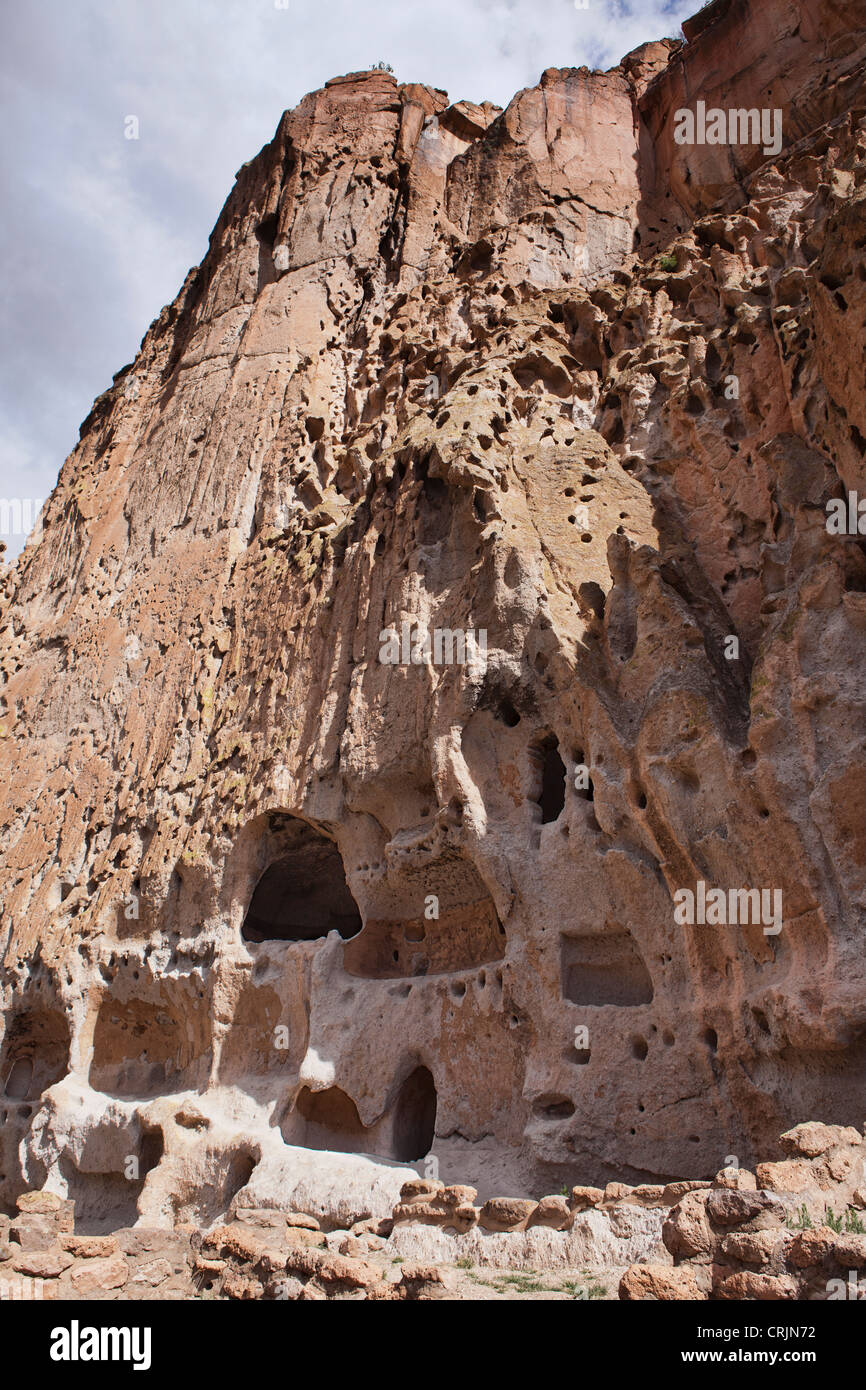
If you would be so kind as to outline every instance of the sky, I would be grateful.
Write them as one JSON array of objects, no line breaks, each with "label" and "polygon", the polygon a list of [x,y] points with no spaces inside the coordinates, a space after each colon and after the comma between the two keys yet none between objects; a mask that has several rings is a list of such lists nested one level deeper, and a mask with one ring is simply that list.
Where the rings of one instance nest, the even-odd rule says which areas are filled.
[{"label": "sky", "polygon": [[[113,374],[132,360],[151,321],[174,298],[190,267],[198,264],[238,169],[272,138],[281,113],[333,76],[389,62],[399,82],[422,82],[447,90],[452,100],[492,101],[502,106],[549,67],[611,67],[642,41],[680,36],[680,22],[700,8],[701,0],[175,0],[173,0],[0,0],[0,528],[9,559],[21,550],[38,505],[49,493],[95,397],[110,385]],[[20,501],[20,520],[5,503]]]}]

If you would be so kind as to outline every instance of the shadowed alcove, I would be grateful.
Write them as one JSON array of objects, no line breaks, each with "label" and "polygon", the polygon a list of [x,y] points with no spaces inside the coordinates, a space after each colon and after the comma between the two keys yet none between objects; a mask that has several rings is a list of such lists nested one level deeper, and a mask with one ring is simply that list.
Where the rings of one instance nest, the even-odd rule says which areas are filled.
[{"label": "shadowed alcove", "polygon": [[121,976],[113,987],[117,992],[108,993],[101,999],[95,1021],[89,1080],[93,1089],[117,1096],[154,1096],[177,1092],[205,1080],[211,1059],[210,1015],[193,978],[166,978],[156,981]]},{"label": "shadowed alcove", "polygon": [[309,1148],[351,1153],[372,1152],[372,1133],[363,1125],[354,1102],[340,1087],[332,1086],[325,1090],[313,1092],[305,1086],[301,1091],[296,1102],[294,1132],[298,1137],[291,1140]]},{"label": "shadowed alcove", "polygon": [[362,927],[360,912],[348,887],[341,857],[337,846],[321,832],[298,818],[285,817],[278,855],[261,876],[254,890],[242,928],[243,940],[252,943],[274,940],[290,942],[316,940],[336,929],[344,940],[356,935]]},{"label": "shadowed alcove", "polygon": [[292,1109],[280,1126],[285,1142],[312,1149],[372,1156],[402,1162],[413,1162],[429,1153],[434,1141],[437,1106],[437,1094],[432,1074],[426,1066],[417,1066],[404,1080],[391,1107],[368,1127],[362,1122],[356,1104],[348,1093],[337,1085],[315,1092],[306,1087],[302,1088]]},{"label": "shadowed alcove", "polygon": [[372,979],[422,977],[471,969],[503,959],[507,938],[491,895],[473,864],[460,853],[448,852],[431,856],[431,862],[416,870],[389,876],[389,896],[383,893],[368,904],[368,916],[363,932],[343,949],[343,963],[348,975]]},{"label": "shadowed alcove", "polygon": [[606,929],[602,934],[561,937],[562,963],[562,996],[577,1005],[635,1007],[653,1002],[654,992],[650,974],[631,934],[613,924],[606,924]]},{"label": "shadowed alcove", "polygon": [[68,1022],[62,1009],[40,1001],[29,1009],[13,1013],[9,1019],[0,1057],[0,1094],[12,1100],[34,1100],[67,1073],[70,1041]]}]

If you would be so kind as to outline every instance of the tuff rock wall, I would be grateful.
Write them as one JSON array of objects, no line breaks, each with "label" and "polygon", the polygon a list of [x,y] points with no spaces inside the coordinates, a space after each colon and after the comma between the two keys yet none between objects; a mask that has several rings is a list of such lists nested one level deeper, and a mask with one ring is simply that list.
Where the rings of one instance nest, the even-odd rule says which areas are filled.
[{"label": "tuff rock wall", "polygon": [[[685,26],[686,41],[645,44],[609,73],[552,69],[501,112],[378,72],[339,77],[282,117],[274,140],[240,171],[203,259],[83,424],[34,539],[2,577],[0,1201],[39,1185],[70,1196],[93,1229],[136,1219],[213,1221],[242,1189],[256,1206],[297,1204],[300,1189],[346,1220],[390,1212],[411,1163],[480,1191],[548,1192],[561,1182],[656,1182],[774,1156],[778,1132],[807,1118],[861,1124],[866,1061],[864,965],[866,560],[860,539],[827,533],[826,501],[865,486],[866,3],[718,0]],[[675,111],[696,103],[781,109],[785,145],[772,160],[753,147],[676,145]],[[782,891],[783,930],[678,925],[672,895],[697,884]],[[487,651],[462,664],[383,664],[380,632],[403,625],[487,633]]]}]

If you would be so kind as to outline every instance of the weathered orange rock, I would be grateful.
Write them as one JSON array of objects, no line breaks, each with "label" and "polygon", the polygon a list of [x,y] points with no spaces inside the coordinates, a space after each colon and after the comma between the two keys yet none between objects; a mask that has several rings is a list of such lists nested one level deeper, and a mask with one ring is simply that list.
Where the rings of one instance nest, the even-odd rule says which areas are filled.
[{"label": "weathered orange rock", "polygon": [[87,1259],[85,1263],[71,1270],[70,1277],[77,1293],[84,1295],[92,1292],[113,1290],[123,1287],[129,1278],[129,1264],[120,1254],[103,1259]]},{"label": "weathered orange rock", "polygon": [[599,1205],[604,1196],[604,1190],[599,1188],[583,1186],[576,1186],[571,1189],[570,1207],[575,1211],[579,1211]]},{"label": "weathered orange rock", "polygon": [[832,1254],[836,1237],[836,1233],[830,1227],[820,1226],[797,1233],[788,1248],[787,1257],[790,1264],[798,1268],[805,1268],[821,1264]]},{"label": "weathered orange rock", "polygon": [[48,1250],[58,1242],[57,1222],[54,1216],[27,1215],[12,1222],[9,1228],[9,1238],[25,1250]]},{"label": "weathered orange rock", "polygon": [[632,1189],[629,1200],[640,1205],[654,1206],[664,1204],[665,1184],[640,1184]]},{"label": "weathered orange rock", "polygon": [[306,1249],[295,1249],[290,1252],[286,1268],[294,1272],[310,1276],[323,1285],[336,1284],[359,1288],[378,1283],[381,1277],[376,1267],[368,1262],[325,1251]]},{"label": "weathered orange rock", "polygon": [[463,1184],[457,1184],[446,1187],[441,1195],[441,1200],[454,1205],[455,1208],[462,1208],[473,1204],[477,1196],[477,1189],[471,1186]]},{"label": "weathered orange rock", "polygon": [[681,1180],[664,1185],[662,1200],[673,1205],[690,1192],[710,1189],[711,1183],[706,1180]]},{"label": "weathered orange rock", "polygon": [[[736,1190],[755,1190],[758,1185],[755,1175],[747,1170],[734,1167],[726,1167],[717,1173],[712,1185],[716,1188],[726,1188]],[[762,1181],[760,1186],[772,1186],[768,1184]],[[768,1165],[763,1165],[764,1170]]]},{"label": "weathered orange rock", "polygon": [[204,1236],[201,1248],[206,1256],[211,1254],[218,1258],[230,1257],[239,1261],[254,1263],[268,1243],[268,1237],[273,1234],[269,1231],[251,1229],[241,1225],[234,1224],[226,1226],[218,1227]]},{"label": "weathered orange rock", "polygon": [[721,1252],[732,1260],[740,1260],[747,1264],[759,1266],[781,1257],[790,1238],[783,1229],[775,1229],[741,1233],[726,1236],[721,1243]]},{"label": "weathered orange rock", "polygon": [[728,1189],[713,1189],[707,1197],[705,1207],[711,1225],[725,1229],[749,1225],[755,1230],[761,1222],[775,1224],[785,1215],[785,1209],[781,1201],[769,1191],[735,1191]]},{"label": "weathered orange rock", "polygon": [[855,1172],[859,1175],[863,1170],[864,1159],[863,1152],[852,1152],[850,1148],[841,1146],[828,1153],[825,1157],[826,1168],[829,1175],[835,1182],[841,1182]]},{"label": "weathered orange rock", "polygon": [[607,1184],[604,1190],[602,1201],[605,1204],[610,1204],[626,1200],[631,1197],[634,1190],[632,1187],[626,1184],[616,1182],[612,1182]]},{"label": "weathered orange rock", "polygon": [[445,1227],[451,1227],[464,1232],[478,1220],[478,1210],[469,1204],[456,1205],[440,1202],[434,1199],[426,1201],[420,1198],[405,1204],[399,1204],[393,1209],[392,1218],[394,1223],[409,1221]]},{"label": "weathered orange rock", "polygon": [[63,1212],[71,1209],[72,1204],[62,1198],[57,1194],[47,1191],[34,1190],[19,1193],[16,1199],[16,1206],[19,1212],[38,1215],[58,1215]]},{"label": "weathered orange rock", "polygon": [[708,1298],[708,1280],[705,1274],[686,1266],[676,1267],[646,1264],[631,1266],[621,1278],[619,1286],[619,1298],[627,1301],[646,1300],[671,1301],[702,1301]]},{"label": "weathered orange rock", "polygon": [[742,1271],[732,1274],[727,1274],[713,1285],[713,1295],[715,1299],[726,1300],[786,1301],[796,1298],[797,1286],[795,1280],[788,1275],[770,1275],[757,1273],[750,1271]]},{"label": "weathered orange rock", "polygon": [[527,1223],[529,1227],[538,1225],[545,1226],[558,1230],[564,1230],[571,1224],[572,1216],[572,1211],[566,1198],[562,1196],[547,1196],[540,1201],[532,1211]]},{"label": "weathered orange rock", "polygon": [[662,1235],[665,1246],[675,1258],[695,1256],[708,1257],[714,1245],[714,1237],[707,1216],[706,1208],[709,1193],[705,1191],[694,1191],[685,1195],[671,1211],[663,1226]]},{"label": "weathered orange rock", "polygon": [[394,1224],[391,1218],[380,1220],[366,1220],[356,1223],[352,1227],[352,1233],[356,1235],[372,1235],[385,1238],[390,1236]]},{"label": "weathered orange rock", "polygon": [[319,1221],[315,1217],[302,1213],[287,1213],[285,1216],[285,1223],[288,1228],[301,1229],[307,1230],[313,1232],[317,1232],[321,1229]]},{"label": "weathered orange rock", "polygon": [[842,1144],[858,1146],[862,1144],[863,1136],[858,1130],[850,1126],[828,1125],[812,1121],[802,1123],[780,1135],[780,1143],[786,1151],[810,1158],[820,1155]]},{"label": "weathered orange rock", "polygon": [[400,1191],[401,1204],[405,1205],[416,1202],[426,1202],[432,1197],[440,1197],[445,1190],[445,1184],[436,1180],[415,1179],[403,1184]]},{"label": "weathered orange rock", "polygon": [[[300,1301],[322,1301],[327,1299],[328,1295],[325,1289],[312,1278],[302,1288],[297,1296]],[[371,1285],[372,1290],[378,1291],[382,1289],[382,1284]],[[389,1288],[386,1292],[386,1297],[393,1297]]]},{"label": "weathered orange rock", "polygon": [[12,1267],[15,1272],[35,1278],[46,1279],[56,1278],[74,1262],[72,1256],[62,1250],[25,1250],[12,1256]]},{"label": "weathered orange rock", "polygon": [[118,1246],[116,1238],[112,1236],[99,1236],[65,1235],[60,1238],[60,1247],[74,1257],[87,1259],[114,1255],[117,1251]]},{"label": "weathered orange rock", "polygon": [[493,1232],[525,1229],[538,1204],[529,1199],[509,1198],[493,1198],[484,1203],[480,1210],[478,1217],[479,1225],[485,1229]]},{"label": "weathered orange rock", "polygon": [[784,1161],[756,1164],[756,1179],[761,1188],[783,1192],[799,1193],[815,1185],[815,1175],[810,1165],[799,1160],[784,1160]]},{"label": "weathered orange rock", "polygon": [[230,1268],[226,1268],[221,1278],[220,1287],[223,1294],[228,1298],[239,1301],[248,1301],[261,1299],[265,1288],[261,1282],[248,1274]]},{"label": "weathered orange rock", "polygon": [[866,1235],[850,1233],[838,1233],[833,1244],[832,1256],[838,1263],[846,1268],[863,1268],[866,1264]]},{"label": "weathered orange rock", "polygon": [[441,1271],[436,1266],[417,1263],[407,1263],[401,1267],[400,1294],[410,1300],[425,1301],[437,1300],[447,1296]]}]

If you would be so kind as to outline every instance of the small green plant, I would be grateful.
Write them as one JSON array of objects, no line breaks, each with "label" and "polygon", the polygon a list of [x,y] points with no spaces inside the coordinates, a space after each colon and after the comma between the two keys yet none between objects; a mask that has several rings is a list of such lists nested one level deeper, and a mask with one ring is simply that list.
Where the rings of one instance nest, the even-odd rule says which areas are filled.
[{"label": "small green plant", "polygon": [[662,270],[667,271],[675,271],[678,267],[678,262],[676,254],[665,254],[660,257],[659,263]]},{"label": "small green plant", "polygon": [[845,1230],[848,1233],[861,1234],[866,1234],[866,1227],[861,1219],[853,1208],[847,1207],[845,1215]]},{"label": "small green plant", "polygon": [[563,1184],[559,1191],[559,1195],[560,1195],[566,1198],[569,1196],[569,1190],[567,1185]]},{"label": "small green plant", "polygon": [[844,1214],[840,1213],[837,1217],[831,1207],[825,1205],[824,1223],[837,1233],[841,1233],[843,1225]]},{"label": "small green plant", "polygon": [[806,1204],[804,1202],[797,1210],[796,1215],[789,1214],[785,1222],[787,1229],[802,1230],[812,1229],[812,1222],[810,1218]]},{"label": "small green plant", "polygon": [[372,65],[372,70],[393,73],[394,71],[393,67],[389,64],[382,61],[378,61]]},{"label": "small green plant", "polygon": [[456,1267],[460,1269],[467,1270],[473,1268],[473,1263],[470,1257],[466,1256],[460,1256],[456,1262]]},{"label": "small green plant", "polygon": [[392,1257],[392,1264],[397,1265],[401,1265],[404,1261],[404,1257],[398,1256]]},{"label": "small green plant", "polygon": [[604,1298],[607,1293],[606,1287],[591,1279],[589,1283],[579,1283],[575,1281],[564,1281],[561,1287],[563,1291],[568,1293],[572,1298],[580,1301]]},{"label": "small green plant", "polygon": [[546,1290],[543,1281],[536,1276],[524,1273],[509,1273],[498,1278],[496,1282],[501,1285],[513,1287],[520,1292],[534,1292]]}]

